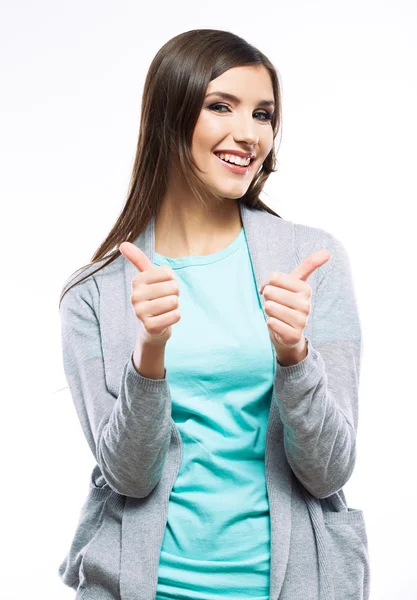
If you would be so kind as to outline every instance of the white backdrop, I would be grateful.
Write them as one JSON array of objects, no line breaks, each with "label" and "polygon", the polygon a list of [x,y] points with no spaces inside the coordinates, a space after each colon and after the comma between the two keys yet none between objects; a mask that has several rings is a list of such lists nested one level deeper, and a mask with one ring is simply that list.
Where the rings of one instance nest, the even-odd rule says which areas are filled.
[{"label": "white backdrop", "polygon": [[263,50],[278,69],[283,87],[283,138],[278,157],[279,171],[269,179],[263,199],[285,219],[328,230],[342,241],[350,256],[364,336],[364,348],[359,401],[358,453],[355,471],[345,488],[349,506],[364,509],[369,540],[372,600],[415,600],[417,547],[416,395],[415,374],[416,354],[415,231],[417,106],[416,45],[417,3],[404,0],[296,1],[219,3],[91,1],[2,2],[0,24],[1,95],[0,177],[2,278],[0,300],[2,352],[1,505],[2,570],[0,600],[65,600],[76,595],[58,579],[58,566],[68,550],[95,462],[81,430],[63,372],[58,305],[61,287],[69,275],[88,262],[111,228],[125,201],[138,133],[142,89],[148,67],[159,48],[174,35],[195,28],[227,29]]}]

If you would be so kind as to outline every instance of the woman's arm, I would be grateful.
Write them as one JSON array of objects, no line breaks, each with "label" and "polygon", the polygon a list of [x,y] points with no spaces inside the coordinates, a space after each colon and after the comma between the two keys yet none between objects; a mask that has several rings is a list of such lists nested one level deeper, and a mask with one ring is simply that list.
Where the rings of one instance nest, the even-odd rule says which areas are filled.
[{"label": "woman's arm", "polygon": [[356,456],[356,435],[358,419],[358,396],[360,369],[362,354],[362,335],[349,258],[343,244],[329,233],[329,239],[324,246],[332,253],[332,258],[324,270],[326,274],[319,280],[311,313],[312,324],[311,335],[305,334],[308,341],[308,355],[298,364],[283,367],[278,363],[276,368],[275,385],[279,410],[284,426],[284,445],[288,461],[294,473],[307,490],[317,498],[325,498],[340,490],[350,478],[354,468]]},{"label": "woman's arm", "polygon": [[160,480],[171,437],[171,397],[167,379],[153,379],[142,376],[136,369],[133,362],[133,349],[120,374],[120,388],[117,396],[110,393],[106,386],[100,329],[97,316],[99,295],[96,281],[90,277],[69,290],[63,297],[60,308],[63,362],[65,374],[80,423],[91,450],[109,486],[117,493],[137,498],[143,498],[150,494]]}]

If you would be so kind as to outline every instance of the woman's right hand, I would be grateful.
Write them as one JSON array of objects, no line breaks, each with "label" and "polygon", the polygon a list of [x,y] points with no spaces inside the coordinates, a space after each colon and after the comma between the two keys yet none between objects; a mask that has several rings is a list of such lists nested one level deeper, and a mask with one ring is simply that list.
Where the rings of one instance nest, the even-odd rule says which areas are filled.
[{"label": "woman's right hand", "polygon": [[140,324],[140,336],[142,344],[149,343],[156,345],[164,345],[172,335],[172,325],[180,320],[181,316],[178,306],[179,286],[172,269],[166,266],[154,266],[143,251],[130,242],[124,242],[119,246],[119,250],[140,272],[132,278],[132,287],[131,302]]}]

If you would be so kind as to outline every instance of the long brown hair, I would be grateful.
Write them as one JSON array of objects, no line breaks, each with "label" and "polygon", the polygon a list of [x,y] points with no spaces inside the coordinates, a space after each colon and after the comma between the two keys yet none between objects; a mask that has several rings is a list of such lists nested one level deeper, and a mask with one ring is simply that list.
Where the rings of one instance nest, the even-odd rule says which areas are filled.
[{"label": "long brown hair", "polygon": [[[74,273],[89,271],[82,279],[72,278],[68,287],[64,286],[60,299],[59,306],[65,293],[74,286],[111,263],[121,254],[118,248],[122,242],[129,241],[133,243],[146,227],[152,217],[157,216],[160,203],[166,191],[171,156],[178,157],[181,173],[198,200],[204,206],[204,185],[192,170],[198,168],[191,154],[191,147],[193,132],[201,110],[209,82],[231,68],[243,66],[264,66],[270,74],[274,94],[275,108],[271,122],[274,143],[281,124],[281,91],[278,74],[274,66],[265,55],[242,38],[228,31],[209,29],[198,29],[179,34],[164,44],[154,57],[147,74],[143,92],[140,125],[136,154],[128,191],[127,200],[113,228],[95,252],[90,263]],[[259,172],[252,181],[246,193],[238,200],[248,206],[281,217],[258,198],[270,174],[277,171],[275,147],[272,148]],[[96,270],[91,271],[90,266],[102,262]],[[222,199],[214,194],[218,201]]]}]

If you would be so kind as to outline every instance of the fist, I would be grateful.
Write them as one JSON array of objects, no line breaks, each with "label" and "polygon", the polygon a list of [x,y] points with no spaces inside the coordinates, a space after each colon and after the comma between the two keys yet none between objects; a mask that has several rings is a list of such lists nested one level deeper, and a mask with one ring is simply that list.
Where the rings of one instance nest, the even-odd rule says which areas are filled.
[{"label": "fist", "polygon": [[180,320],[179,301],[179,286],[172,269],[167,266],[154,266],[143,251],[130,242],[123,242],[119,247],[120,252],[138,269],[138,274],[132,278],[132,292],[130,300],[140,324],[141,343],[166,344],[172,333],[172,325]]}]

